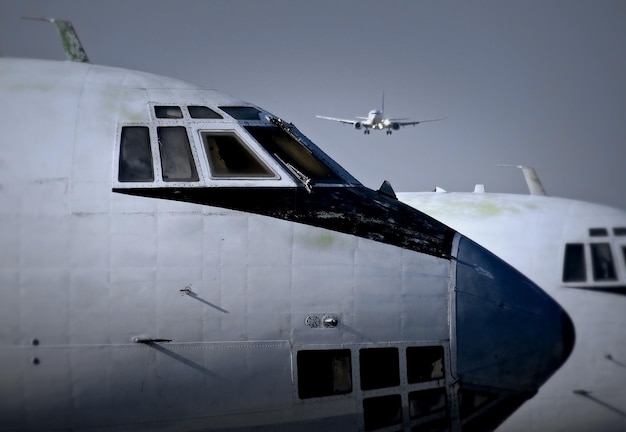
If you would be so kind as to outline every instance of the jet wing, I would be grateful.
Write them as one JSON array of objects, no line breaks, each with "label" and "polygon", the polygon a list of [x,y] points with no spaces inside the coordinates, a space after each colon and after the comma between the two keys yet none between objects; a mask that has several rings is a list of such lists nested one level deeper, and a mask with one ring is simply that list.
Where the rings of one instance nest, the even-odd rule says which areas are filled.
[{"label": "jet wing", "polygon": [[401,126],[406,126],[411,125],[415,126],[416,125],[424,122],[428,122],[444,120],[446,118],[439,118],[435,119],[431,119],[416,121],[402,121],[406,119],[389,119],[389,123],[396,123],[400,125]]},{"label": "jet wing", "polygon": [[318,118],[329,120],[336,121],[346,124],[350,124],[353,125],[359,121],[357,120],[343,119],[339,118],[324,116],[316,115],[317,119]]}]

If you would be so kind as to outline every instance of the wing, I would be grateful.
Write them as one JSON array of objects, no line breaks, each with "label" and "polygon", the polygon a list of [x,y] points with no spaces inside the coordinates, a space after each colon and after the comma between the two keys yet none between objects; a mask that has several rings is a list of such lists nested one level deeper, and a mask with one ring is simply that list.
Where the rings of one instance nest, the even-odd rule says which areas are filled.
[{"label": "wing", "polygon": [[341,123],[354,125],[359,120],[353,120],[337,118],[325,116],[316,115],[317,118],[341,122]]},{"label": "wing", "polygon": [[416,121],[401,121],[406,119],[389,119],[389,123],[395,123],[401,126],[406,126],[411,125],[415,126],[416,125],[424,122],[428,122],[444,120],[446,118],[439,118],[435,119],[431,119]]}]

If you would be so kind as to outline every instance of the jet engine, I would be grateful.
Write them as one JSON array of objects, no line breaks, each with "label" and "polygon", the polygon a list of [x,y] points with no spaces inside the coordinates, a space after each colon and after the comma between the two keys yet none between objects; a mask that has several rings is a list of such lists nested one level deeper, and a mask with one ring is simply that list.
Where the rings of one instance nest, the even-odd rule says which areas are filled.
[{"label": "jet engine", "polygon": [[355,129],[360,130],[362,127],[362,123],[360,122],[355,122],[353,126],[354,126]]},{"label": "jet engine", "polygon": [[400,125],[399,123],[395,122],[391,124],[391,129],[394,130],[399,130],[401,126]]}]

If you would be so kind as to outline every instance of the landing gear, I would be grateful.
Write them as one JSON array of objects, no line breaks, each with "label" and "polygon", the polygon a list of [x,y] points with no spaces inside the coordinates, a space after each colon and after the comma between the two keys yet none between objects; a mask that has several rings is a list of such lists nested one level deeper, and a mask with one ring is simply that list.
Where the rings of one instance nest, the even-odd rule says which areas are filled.
[{"label": "landing gear", "polygon": [[364,132],[364,134],[370,134],[370,130],[369,129],[365,129]]},{"label": "landing gear", "polygon": [[386,133],[387,135],[391,135],[392,133],[392,131],[391,130],[387,130]]}]

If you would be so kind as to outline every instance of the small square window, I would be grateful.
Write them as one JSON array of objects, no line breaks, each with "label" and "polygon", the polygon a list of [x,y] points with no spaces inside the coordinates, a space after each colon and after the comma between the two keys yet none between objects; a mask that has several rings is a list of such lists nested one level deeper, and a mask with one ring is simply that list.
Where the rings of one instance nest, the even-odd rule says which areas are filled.
[{"label": "small square window", "polygon": [[593,237],[597,237],[608,236],[608,230],[605,228],[590,228],[589,231],[589,236]]},{"label": "small square window", "polygon": [[234,118],[238,120],[260,120],[261,111],[254,107],[244,106],[220,106],[219,108]]},{"label": "small square window", "polygon": [[418,383],[444,378],[444,354],[443,347],[439,346],[427,346],[425,347],[408,347],[406,352],[407,360],[407,377],[409,384]]},{"label": "small square window", "polygon": [[298,382],[298,389],[299,397],[303,399],[310,398],[346,394],[352,392],[351,357],[350,349],[342,349],[340,350],[305,350],[297,352]]},{"label": "small square window", "polygon": [[202,119],[223,119],[222,116],[211,109],[205,106],[187,106],[191,118]]},{"label": "small square window", "polygon": [[386,396],[367,398],[363,400],[364,421],[365,431],[374,430],[398,424],[402,422],[402,418],[401,395],[390,395]]},{"label": "small square window", "polygon": [[369,390],[396,386],[400,385],[399,362],[398,348],[368,348],[360,350],[360,368],[361,390]]},{"label": "small square window", "polygon": [[183,118],[182,109],[178,106],[156,106],[155,104],[154,109],[156,118],[173,119],[179,119]]}]

